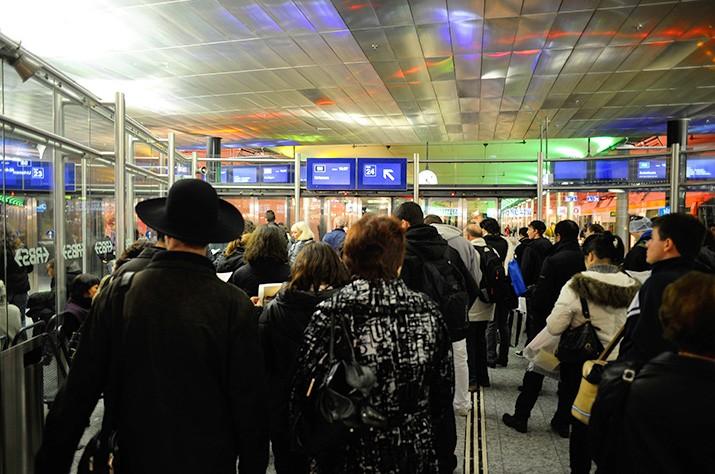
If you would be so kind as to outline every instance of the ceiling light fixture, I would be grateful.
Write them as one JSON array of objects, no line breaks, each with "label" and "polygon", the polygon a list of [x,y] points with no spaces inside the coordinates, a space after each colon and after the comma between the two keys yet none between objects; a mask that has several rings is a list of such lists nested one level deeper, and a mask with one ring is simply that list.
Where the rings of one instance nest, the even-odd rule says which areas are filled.
[{"label": "ceiling light fixture", "polygon": [[42,67],[24,54],[21,50],[20,45],[13,47],[6,45],[0,47],[0,60],[3,60],[13,67],[24,83],[30,78]]}]

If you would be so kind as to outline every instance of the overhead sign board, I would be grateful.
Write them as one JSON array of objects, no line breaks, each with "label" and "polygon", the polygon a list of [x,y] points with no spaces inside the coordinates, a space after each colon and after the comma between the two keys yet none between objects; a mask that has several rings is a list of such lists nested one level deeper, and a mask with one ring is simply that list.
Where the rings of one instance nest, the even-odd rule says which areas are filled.
[{"label": "overhead sign board", "polygon": [[258,182],[258,166],[230,166],[228,167],[222,167],[221,172],[221,183],[240,184],[254,184]]},{"label": "overhead sign board", "polygon": [[639,180],[666,180],[666,173],[667,169],[666,160],[662,159],[644,159],[642,160],[638,160],[636,166],[636,178]]},{"label": "overhead sign board", "polygon": [[[12,190],[35,191],[48,191],[53,189],[53,167],[51,163],[38,161],[24,160],[5,160],[3,168],[5,189]],[[74,191],[76,187],[75,176],[75,165],[72,163],[65,163],[65,191]]]},{"label": "overhead sign board", "polygon": [[552,163],[554,181],[586,180],[588,173],[588,163],[585,161],[556,161]]},{"label": "overhead sign board", "polygon": [[687,164],[686,177],[689,179],[715,179],[715,158],[709,158],[703,159],[697,158],[699,159],[688,159]]},{"label": "overhead sign board", "polygon": [[351,190],[355,188],[355,159],[331,159],[307,158],[307,190]]},{"label": "overhead sign board", "polygon": [[261,165],[261,172],[262,182],[268,184],[284,184],[289,183],[290,171],[290,166],[286,164],[284,165]]},{"label": "overhead sign board", "polygon": [[358,158],[357,163],[357,189],[364,190],[407,190],[407,158]]},{"label": "overhead sign board", "polygon": [[627,160],[599,160],[595,162],[595,180],[616,181],[628,181],[629,167]]}]

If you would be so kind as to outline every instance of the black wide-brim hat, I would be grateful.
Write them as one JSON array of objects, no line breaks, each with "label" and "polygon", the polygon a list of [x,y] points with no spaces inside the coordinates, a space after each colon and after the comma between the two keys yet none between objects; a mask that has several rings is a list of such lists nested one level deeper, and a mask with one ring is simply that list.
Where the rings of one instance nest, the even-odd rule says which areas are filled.
[{"label": "black wide-brim hat", "polygon": [[220,243],[232,241],[241,236],[244,228],[244,220],[240,212],[231,203],[219,198],[215,190],[210,184],[198,179],[182,179],[172,185],[166,198],[156,198],[143,201],[137,204],[135,208],[138,217],[148,226],[159,232],[188,243]]}]

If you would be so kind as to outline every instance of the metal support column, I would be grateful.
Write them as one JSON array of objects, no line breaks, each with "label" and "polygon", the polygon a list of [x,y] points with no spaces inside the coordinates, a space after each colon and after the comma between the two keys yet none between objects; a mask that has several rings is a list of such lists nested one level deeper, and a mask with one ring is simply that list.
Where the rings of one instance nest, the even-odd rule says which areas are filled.
[{"label": "metal support column", "polygon": [[[127,173],[125,178],[126,180],[126,195],[125,200],[126,234],[132,243],[135,239],[135,228],[136,228],[134,216],[134,200],[135,196],[134,187],[134,177],[131,173]],[[136,140],[130,136],[128,137],[127,152],[127,164],[136,165],[135,154],[135,148]]]},{"label": "metal support column", "polygon": [[[58,313],[63,310],[66,302],[66,264],[63,252],[65,244],[65,191],[64,158],[60,149],[52,146],[51,153],[53,168],[53,186],[54,190],[53,199],[53,227],[55,232],[54,239],[55,248],[54,252],[56,285],[55,304]],[[58,135],[64,135],[63,97],[55,90],[53,96],[53,125],[54,133]]]},{"label": "metal support column", "polygon": [[616,199],[616,215],[615,232],[623,241],[628,249],[630,240],[629,235],[629,193],[625,191],[623,192],[615,193]]},{"label": "metal support column", "polygon": [[300,174],[301,166],[301,154],[297,152],[294,156],[294,216],[293,225],[300,220],[300,186],[301,178]]},{"label": "metal support column", "polygon": [[175,180],[175,161],[176,157],[175,136],[175,132],[169,132],[168,137],[168,170],[167,174],[168,180],[168,186],[170,187],[174,184]]},{"label": "metal support column", "polygon": [[191,170],[191,174],[195,179],[198,169],[198,156],[197,152],[192,152]]},{"label": "metal support column", "polygon": [[420,157],[419,153],[414,153],[413,156],[413,201],[419,205],[419,184],[420,162]]},{"label": "metal support column", "polygon": [[83,248],[82,257],[82,273],[89,273],[89,252],[92,250],[89,242],[88,221],[88,216],[90,209],[90,204],[88,200],[88,186],[89,178],[88,174],[90,169],[87,158],[81,158],[81,211],[80,215],[81,221],[81,239]]},{"label": "metal support column", "polygon": [[114,134],[115,150],[115,218],[115,239],[116,255],[118,256],[125,250],[126,233],[125,229],[126,217],[126,195],[125,191],[126,179],[126,173],[125,169],[127,150],[125,122],[126,117],[125,112],[125,98],[123,92],[116,92],[115,99]]},{"label": "metal support column", "polygon": [[679,191],[680,193],[681,159],[681,147],[680,143],[673,143],[671,147],[670,187],[670,195],[669,204],[671,213],[679,212],[680,208],[680,198]]},{"label": "metal support column", "polygon": [[543,173],[544,157],[542,152],[538,152],[537,157],[537,200],[536,219],[542,221],[544,220],[543,211]]}]

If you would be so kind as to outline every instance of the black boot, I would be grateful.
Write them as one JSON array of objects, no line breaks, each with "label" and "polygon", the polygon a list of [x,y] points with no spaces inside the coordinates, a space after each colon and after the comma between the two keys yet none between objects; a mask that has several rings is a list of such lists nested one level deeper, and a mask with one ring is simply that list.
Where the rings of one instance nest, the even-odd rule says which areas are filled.
[{"label": "black boot", "polygon": [[527,419],[520,418],[516,416],[505,413],[502,417],[502,420],[505,425],[519,432],[523,433],[527,433]]}]

